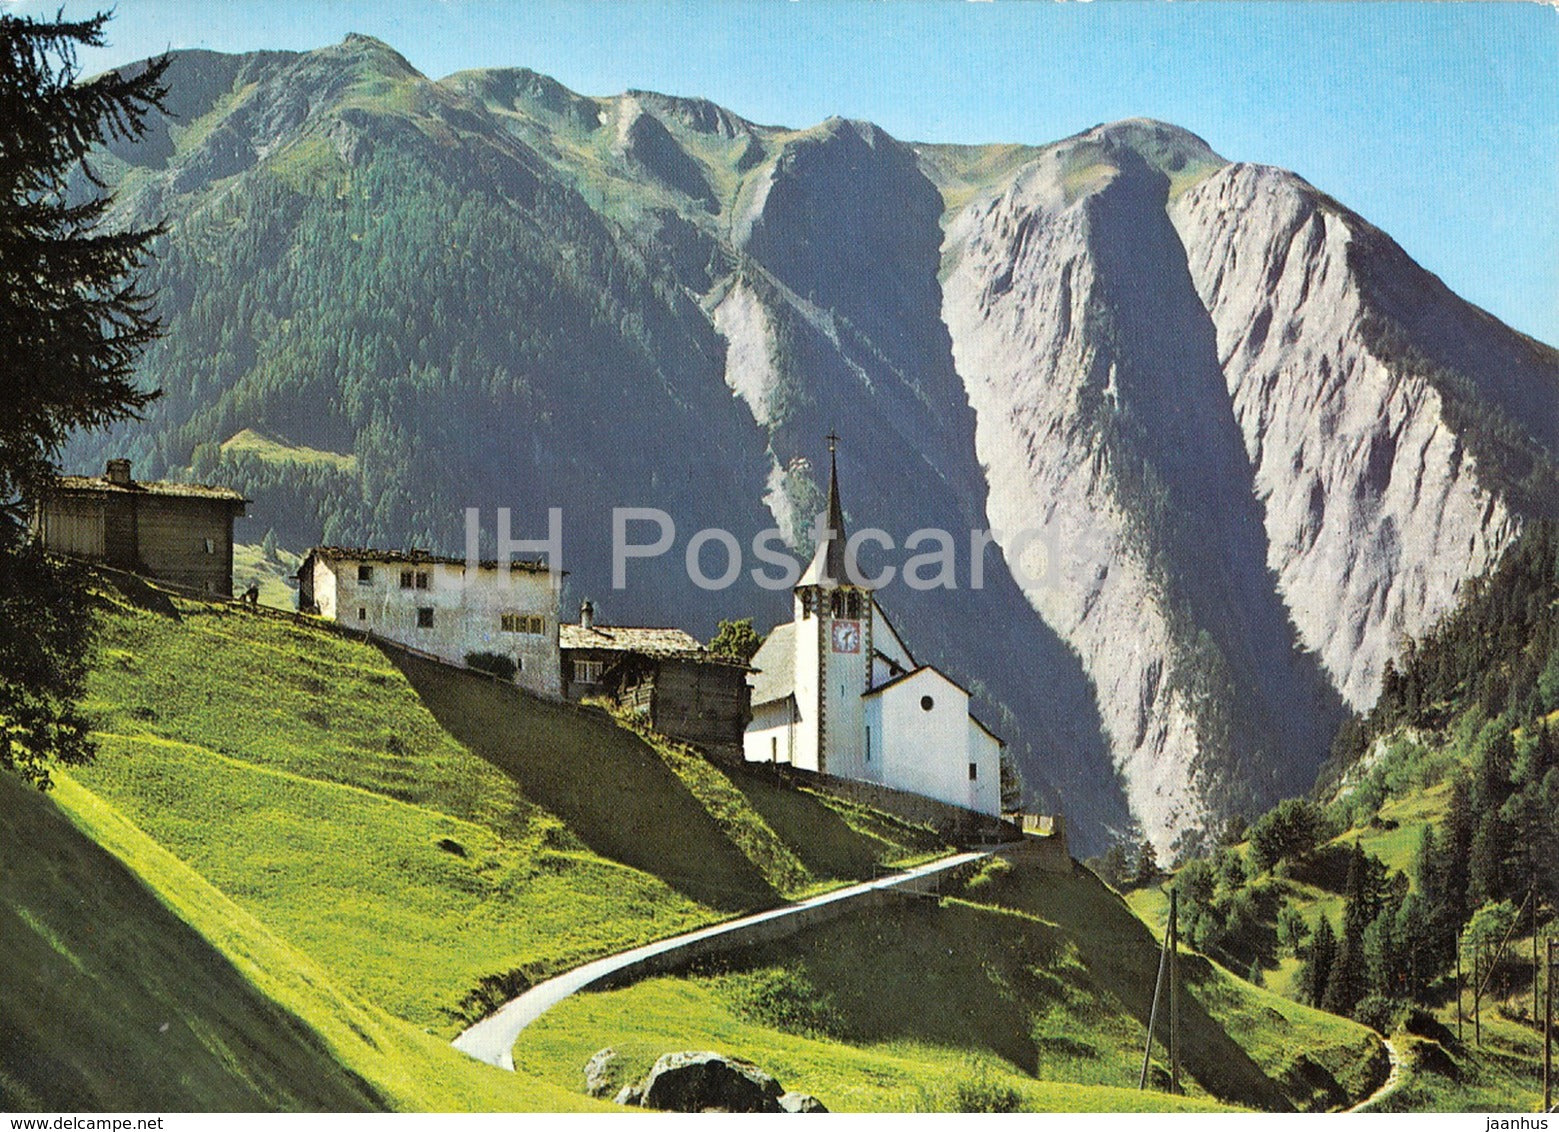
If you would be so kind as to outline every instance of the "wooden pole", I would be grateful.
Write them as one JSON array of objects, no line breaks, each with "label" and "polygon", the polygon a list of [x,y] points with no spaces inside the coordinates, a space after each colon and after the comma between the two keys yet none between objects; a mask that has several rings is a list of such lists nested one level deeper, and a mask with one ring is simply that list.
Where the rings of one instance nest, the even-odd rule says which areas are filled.
[{"label": "wooden pole", "polygon": [[1554,1000],[1554,974],[1556,951],[1559,946],[1559,940],[1550,937],[1547,944],[1546,985],[1546,1015],[1544,1035],[1544,1094],[1543,1111],[1547,1113],[1553,1110],[1553,1075],[1552,1056]]},{"label": "wooden pole", "polygon": [[1170,1009],[1170,1027],[1169,1050],[1171,1073],[1170,1090],[1172,1094],[1180,1094],[1179,1071],[1179,1006],[1177,890],[1172,888],[1170,894],[1169,942],[1170,954],[1169,979]]},{"label": "wooden pole", "polygon": [[1167,930],[1161,953],[1150,1012],[1143,1062],[1139,1084],[1139,1090],[1146,1089],[1148,1080],[1152,1047],[1161,991],[1166,975],[1166,970],[1169,953],[1169,936]]},{"label": "wooden pole", "polygon": [[1459,1043],[1463,1040],[1463,982],[1461,962],[1460,941],[1458,936],[1455,940],[1457,1003],[1457,1039]]},{"label": "wooden pole", "polygon": [[1481,1049],[1481,1018],[1480,1007],[1482,983],[1479,977],[1481,950],[1475,942],[1474,947],[1474,968],[1473,977],[1474,995],[1473,1018],[1475,1026],[1475,1044]]}]

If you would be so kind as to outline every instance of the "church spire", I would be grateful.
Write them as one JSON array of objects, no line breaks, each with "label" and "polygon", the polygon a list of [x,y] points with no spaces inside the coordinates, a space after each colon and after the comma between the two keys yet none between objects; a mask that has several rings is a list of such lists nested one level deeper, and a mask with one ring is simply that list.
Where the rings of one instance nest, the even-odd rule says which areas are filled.
[{"label": "church spire", "polygon": [[812,562],[799,580],[798,585],[839,585],[851,583],[847,574],[845,550],[847,538],[838,482],[836,448],[840,438],[831,431],[827,438],[830,457],[830,470],[826,528],[819,537]]}]

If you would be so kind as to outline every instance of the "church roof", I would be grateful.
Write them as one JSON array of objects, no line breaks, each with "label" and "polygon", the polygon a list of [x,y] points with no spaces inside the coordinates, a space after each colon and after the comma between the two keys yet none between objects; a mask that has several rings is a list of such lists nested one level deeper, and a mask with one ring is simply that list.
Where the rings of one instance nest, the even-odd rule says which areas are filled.
[{"label": "church roof", "polygon": [[[862,694],[868,698],[878,696],[914,678],[929,672],[972,698],[972,693],[959,682],[932,665],[923,664],[910,670],[897,675]],[[968,716],[971,721],[1000,745],[1005,746],[1005,741],[973,713],[969,711]]]},{"label": "church roof", "polygon": [[795,622],[787,622],[774,627],[750,662],[758,671],[753,678],[752,707],[785,699],[794,693]]},{"label": "church roof", "polygon": [[849,584],[850,580],[847,573],[845,552],[847,537],[838,484],[836,456],[830,449],[830,474],[827,519],[827,528],[818,542],[812,561],[797,583],[798,586]]}]

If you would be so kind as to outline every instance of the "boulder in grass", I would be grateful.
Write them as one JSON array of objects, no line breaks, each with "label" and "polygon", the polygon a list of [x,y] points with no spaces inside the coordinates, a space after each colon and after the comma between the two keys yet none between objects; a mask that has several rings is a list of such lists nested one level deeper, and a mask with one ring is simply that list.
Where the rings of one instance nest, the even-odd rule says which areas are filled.
[{"label": "boulder in grass", "polygon": [[709,1051],[684,1051],[661,1055],[640,1085],[622,1090],[616,1101],[664,1111],[689,1112],[716,1111],[744,1113],[787,1111],[779,1103],[785,1091],[778,1082],[751,1062]]},{"label": "boulder in grass", "polygon": [[817,1098],[809,1094],[797,1092],[787,1092],[780,1096],[778,1101],[781,1111],[789,1113],[825,1113],[829,1111]]},{"label": "boulder in grass", "polygon": [[622,1068],[620,1055],[610,1046],[596,1052],[586,1064],[584,1069],[586,1094],[595,1098],[604,1098],[613,1092],[617,1085],[617,1078]]}]

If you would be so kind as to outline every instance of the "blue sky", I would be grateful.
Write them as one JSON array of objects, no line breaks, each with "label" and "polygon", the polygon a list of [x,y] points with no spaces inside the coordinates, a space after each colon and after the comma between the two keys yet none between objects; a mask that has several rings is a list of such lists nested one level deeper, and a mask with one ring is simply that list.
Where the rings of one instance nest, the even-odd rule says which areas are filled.
[{"label": "blue sky", "polygon": [[[1104,121],[1133,116],[1162,118],[1198,133],[1225,157],[1292,168],[1384,229],[1455,290],[1523,331],[1559,345],[1559,8],[1534,3],[1260,2],[1195,3],[914,0],[684,0],[674,3],[561,0],[224,0],[118,0],[109,48],[81,60],[90,71],[173,47],[305,49],[331,43],[353,30],[382,37],[431,77],[474,66],[523,65],[551,75],[584,94],[610,94],[634,87],[708,97],[758,122],[806,126],[832,114],[871,119],[906,140],[1048,142]],[[0,0],[4,10],[51,15],[59,0]]]}]

